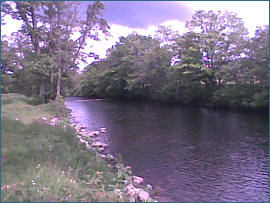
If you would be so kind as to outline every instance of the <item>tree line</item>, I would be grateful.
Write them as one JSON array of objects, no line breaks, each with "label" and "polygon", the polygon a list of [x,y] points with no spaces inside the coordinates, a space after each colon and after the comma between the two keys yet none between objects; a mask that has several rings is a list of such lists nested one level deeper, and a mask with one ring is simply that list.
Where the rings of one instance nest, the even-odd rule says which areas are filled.
[{"label": "tree line", "polygon": [[139,99],[163,102],[222,107],[249,108],[264,110],[268,108],[269,94],[268,72],[269,58],[269,26],[258,27],[254,37],[248,37],[248,33],[241,18],[237,17],[237,14],[229,12],[208,12],[200,10],[193,15],[191,20],[185,24],[189,31],[181,35],[177,31],[172,31],[169,27],[159,26],[154,37],[141,35],[134,33],[126,37],[121,37],[114,47],[107,50],[107,58],[87,66],[82,74],[77,78],[76,95],[91,97],[109,97],[134,100]]},{"label": "tree line", "polygon": [[14,41],[2,40],[1,44],[2,92],[19,92],[24,94],[39,97],[44,102],[67,93],[79,96],[136,100],[146,100],[162,102],[225,107],[250,108],[264,110],[268,108],[269,96],[268,70],[269,62],[269,26],[257,27],[254,37],[249,37],[242,19],[232,12],[196,11],[191,20],[186,23],[187,32],[183,34],[173,30],[169,27],[159,26],[154,36],[145,36],[133,33],[125,37],[120,37],[118,42],[107,51],[107,57],[88,65],[80,75],[76,72],[79,60],[84,60],[88,57],[96,57],[94,53],[83,53],[83,49],[87,44],[88,39],[98,40],[100,33],[109,34],[109,27],[107,22],[101,15],[104,5],[99,2],[89,4],[83,19],[78,17],[77,2],[20,2],[14,1],[13,6],[9,3],[2,3],[2,13],[22,21],[23,25],[19,31],[13,34]]}]

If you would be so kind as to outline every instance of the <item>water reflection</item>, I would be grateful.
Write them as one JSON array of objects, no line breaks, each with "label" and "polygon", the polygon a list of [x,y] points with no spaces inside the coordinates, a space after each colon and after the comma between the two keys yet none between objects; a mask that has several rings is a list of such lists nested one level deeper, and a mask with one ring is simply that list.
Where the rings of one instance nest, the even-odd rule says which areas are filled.
[{"label": "water reflection", "polygon": [[85,125],[92,131],[106,126],[108,132],[103,137],[114,155],[121,154],[126,165],[132,165],[134,173],[145,178],[145,182],[160,187],[162,200],[174,201],[268,201],[269,192],[268,179],[268,118],[253,114],[224,111],[218,111],[203,109],[196,109],[172,106],[141,104],[135,104],[123,102],[113,102],[106,100],[77,101],[79,98],[68,98],[67,105],[73,110],[72,115],[79,119],[81,125]]}]

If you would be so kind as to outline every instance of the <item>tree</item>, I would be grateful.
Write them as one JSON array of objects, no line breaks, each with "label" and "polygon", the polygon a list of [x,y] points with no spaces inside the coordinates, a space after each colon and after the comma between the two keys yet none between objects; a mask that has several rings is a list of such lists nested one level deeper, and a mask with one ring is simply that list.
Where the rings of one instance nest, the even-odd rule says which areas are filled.
[{"label": "tree", "polygon": [[[83,49],[87,44],[87,40],[90,39],[99,40],[98,34],[103,33],[108,34],[109,27],[105,19],[100,17],[101,12],[104,8],[103,4],[99,2],[89,4],[85,15],[85,19],[79,19],[77,15],[77,8],[73,2],[19,2],[15,1],[12,3],[8,2],[2,3],[3,12],[10,15],[15,19],[23,21],[22,28],[18,31],[27,38],[31,44],[32,53],[30,54],[31,50],[27,54],[23,56],[25,60],[29,62],[29,64],[23,67],[34,67],[34,71],[38,72],[40,85],[39,94],[43,104],[48,97],[53,97],[53,91],[55,91],[55,96],[60,97],[62,86],[62,78],[63,74],[67,76],[64,72],[69,72],[69,70],[75,71],[79,60],[85,60],[85,57],[91,56],[92,53],[83,53]],[[56,73],[57,71],[57,85],[55,82]],[[77,39],[73,39],[76,33]]]},{"label": "tree", "polygon": [[213,89],[217,83],[221,86],[221,78],[217,77],[217,74],[220,69],[231,61],[241,58],[241,55],[246,47],[245,43],[247,38],[248,33],[241,18],[237,17],[237,15],[231,12],[226,11],[222,13],[220,11],[216,13],[212,11],[207,12],[200,10],[195,13],[192,17],[192,20],[186,23],[186,27],[191,31],[193,31],[199,35],[199,42],[198,42],[202,56],[202,62],[205,67],[209,69],[209,81]]}]

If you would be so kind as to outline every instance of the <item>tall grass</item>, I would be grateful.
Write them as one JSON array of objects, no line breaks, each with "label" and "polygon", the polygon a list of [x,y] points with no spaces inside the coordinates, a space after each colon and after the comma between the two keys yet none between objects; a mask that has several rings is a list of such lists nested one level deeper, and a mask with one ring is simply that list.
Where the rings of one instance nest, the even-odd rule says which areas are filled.
[{"label": "tall grass", "polygon": [[[118,165],[117,170],[112,168],[102,159],[96,153],[88,151],[77,142],[76,133],[67,123],[67,117],[68,111],[63,105],[63,101],[56,101],[41,105],[30,105],[32,99],[16,94],[9,94],[7,95],[2,95],[2,107],[1,144],[2,154],[1,183],[2,189],[1,201],[128,201],[128,197],[125,193],[125,179],[130,175],[130,171],[126,170],[122,164]],[[62,121],[58,126],[54,127],[48,123],[49,119],[56,116],[60,117]],[[43,116],[48,117],[48,122],[41,119]],[[114,192],[119,189],[121,194]]]}]

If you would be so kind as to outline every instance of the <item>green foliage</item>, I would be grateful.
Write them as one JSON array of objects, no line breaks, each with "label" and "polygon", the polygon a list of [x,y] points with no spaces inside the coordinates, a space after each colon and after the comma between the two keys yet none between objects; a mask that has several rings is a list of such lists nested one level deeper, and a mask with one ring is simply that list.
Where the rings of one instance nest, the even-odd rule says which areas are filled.
[{"label": "green foliage", "polygon": [[[117,43],[107,50],[107,58],[88,65],[80,75],[76,73],[78,60],[84,61],[88,57],[93,57],[93,53],[82,53],[83,48],[87,45],[87,39],[99,40],[98,29],[107,35],[109,27],[105,19],[100,17],[104,6],[101,2],[89,3],[84,20],[78,19],[76,13],[76,4],[72,2],[15,2],[17,10],[11,8],[9,2],[2,4],[3,12],[23,21],[23,25],[20,31],[12,35],[15,41],[12,45],[3,39],[1,43],[2,49],[2,79],[1,88],[4,93],[13,92],[19,92],[29,96],[39,97],[43,103],[52,100],[61,95],[72,95],[100,98],[108,97],[133,100],[140,99],[172,103],[177,102],[187,104],[229,106],[253,108],[267,108],[268,99],[265,92],[269,87],[268,81],[269,53],[269,26],[258,27],[254,37],[248,38],[247,32],[242,19],[232,12],[196,11],[191,20],[185,23],[189,31],[181,35],[169,27],[159,26],[154,37],[141,35],[134,33],[126,37],[121,37]],[[78,39],[71,38],[75,27],[78,29]]]},{"label": "green foliage", "polygon": [[[34,106],[28,104],[29,98],[16,94],[2,95],[2,112],[1,139],[2,146],[1,167],[1,201],[85,201],[104,201],[108,202],[121,201],[128,201],[128,197],[125,190],[125,180],[130,180],[131,171],[127,170],[123,164],[118,164],[115,171],[102,159],[95,153],[87,150],[81,147],[77,140],[75,130],[67,125],[67,121],[61,117],[61,123],[53,127],[49,124],[50,118],[54,117],[57,110],[63,103],[62,98],[55,103],[51,103]],[[48,118],[48,122],[40,120],[42,115]],[[118,188],[123,194],[120,196],[114,191]],[[22,117],[17,117],[15,112],[19,111]],[[37,110],[39,114],[36,116]]]},{"label": "green foliage", "polygon": [[[106,20],[101,17],[104,6],[101,2],[90,3],[86,11],[86,15],[78,16],[77,7],[79,2],[68,2],[64,1],[60,2],[45,2],[37,1],[31,2],[15,1],[13,2],[2,2],[3,14],[8,15],[17,20],[21,20],[22,25],[19,31],[12,34],[13,44],[2,39],[1,46],[1,53],[2,75],[5,75],[1,86],[4,93],[13,92],[23,93],[28,96],[32,96],[39,97],[43,103],[68,92],[72,83],[71,77],[78,67],[78,60],[85,61],[85,59],[91,55],[83,52],[82,51],[87,44],[87,39],[99,40],[98,30],[107,35],[109,27]],[[11,70],[14,74],[13,76],[7,75]],[[74,39],[75,31],[78,38]]]},{"label": "green foliage", "polygon": [[193,16],[191,21],[187,22],[186,26],[190,31],[181,36],[168,28],[160,26],[156,34],[156,39],[136,34],[132,34],[126,37],[121,37],[118,43],[111,48],[107,50],[107,58],[99,62],[94,63],[88,66],[80,78],[80,84],[77,89],[81,96],[96,97],[116,97],[134,99],[145,99],[171,103],[177,103],[213,106],[240,108],[267,109],[268,99],[266,92],[268,88],[269,34],[268,26],[258,28],[253,38],[248,39],[247,30],[244,26],[242,19],[235,14],[230,12],[197,11]]}]

